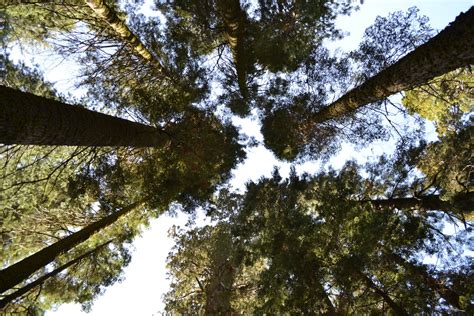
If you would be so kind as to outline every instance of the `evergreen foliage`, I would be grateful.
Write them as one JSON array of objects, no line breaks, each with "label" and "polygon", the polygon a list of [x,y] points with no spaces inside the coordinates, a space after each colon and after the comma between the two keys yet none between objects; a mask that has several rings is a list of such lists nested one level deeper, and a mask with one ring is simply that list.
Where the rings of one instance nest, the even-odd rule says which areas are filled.
[{"label": "evergreen foliage", "polygon": [[[472,135],[473,84],[472,80],[474,8],[463,14],[437,36],[416,8],[379,18],[367,29],[357,50],[347,53],[327,50],[325,43],[343,37],[334,20],[357,9],[352,1],[198,0],[155,1],[158,16],[146,16],[139,12],[140,3],[105,0],[35,0],[2,2],[0,16],[0,139],[6,143],[0,146],[0,307],[2,314],[41,315],[63,303],[77,302],[87,311],[106,288],[123,279],[123,271],[131,259],[131,243],[154,218],[179,209],[192,215],[203,209],[212,223],[202,226],[173,227],[170,235],[176,240],[167,262],[172,286],[164,298],[167,313],[207,315],[380,314],[396,315],[473,313],[472,221],[474,214]],[[297,174],[294,168],[286,179],[276,169],[271,177],[248,183],[242,193],[228,186],[233,172],[254,142],[232,124],[234,117],[251,117],[260,119],[263,142],[279,159],[300,162],[314,158],[327,163],[345,142],[361,147],[383,139],[396,142],[396,150],[361,164],[349,160],[339,171],[326,166],[314,174]],[[12,50],[20,48],[33,52],[43,50],[82,66],[75,84],[86,92],[77,99],[43,79],[42,67],[13,61]],[[439,138],[429,143],[422,132],[424,121],[434,121]],[[402,108],[386,98],[402,91]],[[99,140],[104,133],[110,142],[76,142],[80,139]],[[397,129],[387,105],[404,125]],[[20,130],[24,138],[7,138]]]},{"label": "evergreen foliage", "polygon": [[[248,184],[245,195],[230,195],[223,190],[220,198],[208,209],[214,219],[222,221],[214,226],[208,226],[178,233],[176,250],[170,254],[169,262],[173,288],[165,297],[168,310],[174,312],[189,310],[198,311],[214,300],[199,287],[201,274],[216,268],[212,261],[201,261],[215,251],[226,257],[232,272],[252,271],[256,274],[230,284],[222,285],[222,291],[232,291],[226,296],[233,313],[272,314],[361,314],[368,313],[413,314],[427,312],[444,312],[451,309],[469,311],[472,307],[466,298],[473,296],[469,285],[472,275],[463,272],[472,267],[471,259],[463,247],[468,241],[467,235],[450,236],[443,233],[439,218],[445,216],[436,207],[424,208],[406,206],[397,202],[397,194],[403,194],[396,183],[389,184],[360,176],[360,167],[350,162],[338,172],[331,171],[313,176],[292,174],[289,179],[283,180],[276,170],[272,178]],[[231,226],[233,244],[224,251],[216,248],[223,239],[219,234],[222,225]],[[433,255],[446,264],[438,267],[424,264],[419,260],[421,252]],[[393,201],[389,204],[368,203],[369,201]],[[418,182],[414,180],[410,189],[414,190]],[[462,284],[455,282],[457,278],[465,279]],[[449,259],[456,255],[456,264]],[[215,273],[210,278],[223,275]],[[385,164],[378,167],[383,170]],[[197,236],[209,236],[204,239]]]}]

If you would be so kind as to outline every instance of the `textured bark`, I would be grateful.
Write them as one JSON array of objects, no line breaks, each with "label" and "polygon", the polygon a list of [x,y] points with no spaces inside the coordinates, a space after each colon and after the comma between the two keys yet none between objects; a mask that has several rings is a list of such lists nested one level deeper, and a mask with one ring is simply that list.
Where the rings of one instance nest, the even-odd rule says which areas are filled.
[{"label": "textured bark", "polygon": [[53,145],[108,146],[158,147],[166,145],[169,140],[168,136],[156,128],[88,110],[81,107],[67,104],[2,86],[0,86],[0,144]]},{"label": "textured bark", "polygon": [[161,64],[154,58],[152,54],[139,39],[126,25],[116,14],[112,9],[107,6],[103,0],[85,0],[86,4],[94,11],[96,15],[105,20],[118,35],[122,38],[143,58],[147,61],[152,63],[159,67],[163,71]]},{"label": "textured bark", "polygon": [[248,98],[247,78],[248,58],[245,46],[245,26],[247,23],[247,17],[245,11],[241,9],[239,0],[217,0],[217,6],[219,11],[223,17],[224,21],[224,25],[227,36],[228,43],[231,51],[236,69],[238,84],[241,93],[244,98]]},{"label": "textured bark", "polygon": [[427,82],[431,79],[458,68],[474,64],[474,7],[464,13],[460,14],[452,23],[437,35],[395,63],[352,90],[325,108],[313,115],[311,122],[315,124],[346,115],[367,104],[381,100],[395,93],[414,88]]},{"label": "textured bark", "polygon": [[[152,63],[159,69],[164,72],[164,69],[161,64],[138,38],[116,14],[113,9],[106,5],[105,0],[85,0],[85,2],[95,13],[98,16],[102,19],[123,39],[144,59],[148,62]],[[65,0],[2,0],[0,7],[4,6],[24,4],[62,4],[67,5],[69,1]]]},{"label": "textured bark", "polygon": [[48,279],[57,275],[71,266],[77,264],[83,259],[91,255],[101,249],[113,241],[111,239],[107,242],[102,244],[72,260],[63,265],[40,277],[34,281],[26,285],[12,293],[7,295],[0,300],[0,310],[6,306],[9,303],[19,298],[30,291],[36,287],[44,283]]},{"label": "textured bark", "polygon": [[397,315],[408,315],[408,313],[404,310],[405,309],[392,300],[388,294],[375,285],[371,279],[361,271],[357,271],[358,273],[370,289],[371,289],[381,297],[390,307],[395,313]]},{"label": "textured bark", "polygon": [[120,217],[125,215],[145,202],[148,199],[146,198],[129,205],[116,212],[109,215],[56,242],[45,248],[14,264],[0,271],[0,293],[5,292],[26,279],[36,271],[52,262],[59,255],[68,251],[78,244],[86,240],[98,231],[116,222]]},{"label": "textured bark", "polygon": [[206,300],[204,310],[204,315],[232,315],[231,298],[235,274],[235,271],[231,261],[232,240],[230,234],[225,231],[221,231],[214,243],[213,250],[211,254],[211,278],[205,288]]},{"label": "textured bark", "polygon": [[449,304],[461,310],[459,299],[460,295],[456,292],[446,286],[440,281],[431,276],[422,266],[418,266],[406,260],[397,254],[390,252],[386,252],[386,255],[392,260],[412,273],[421,277],[428,286],[434,290]]}]

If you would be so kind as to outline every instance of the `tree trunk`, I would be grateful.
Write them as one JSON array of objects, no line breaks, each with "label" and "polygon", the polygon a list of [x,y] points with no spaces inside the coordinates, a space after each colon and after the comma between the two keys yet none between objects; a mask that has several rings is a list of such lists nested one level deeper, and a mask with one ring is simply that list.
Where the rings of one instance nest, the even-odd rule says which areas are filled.
[{"label": "tree trunk", "polygon": [[107,6],[103,0],[85,0],[86,4],[101,18],[107,22],[115,32],[129,44],[143,59],[156,65],[162,70],[163,70],[160,62],[154,58],[151,53],[140,40],[126,25],[116,14],[112,9]]},{"label": "tree trunk", "polygon": [[458,68],[474,64],[474,8],[470,8],[466,13],[462,13],[447,27],[437,35],[395,63],[352,90],[328,106],[312,116],[311,123],[316,124],[349,114],[367,104],[381,100],[395,93],[414,88],[427,82],[431,79]]},{"label": "tree trunk", "polygon": [[459,210],[459,208],[468,207],[470,206],[469,202],[474,200],[474,192],[459,193],[453,202],[441,200],[439,195],[429,195],[418,197],[397,198],[366,200],[360,202],[365,203],[369,203],[376,207],[381,209],[386,208],[396,208],[400,210],[426,210],[451,212],[455,212],[457,210],[466,213],[472,212],[472,206],[468,209]]},{"label": "tree trunk", "polygon": [[361,277],[370,289],[371,289],[376,293],[383,298],[383,299],[397,315],[408,315],[408,313],[398,304],[392,300],[388,294],[375,285],[371,279],[361,271],[358,270],[357,272]]},{"label": "tree trunk", "polygon": [[211,265],[211,277],[204,289],[206,298],[204,315],[232,315],[231,298],[235,274],[235,270],[232,264],[232,241],[230,233],[221,228],[220,227],[210,255]]},{"label": "tree trunk", "polygon": [[[136,53],[148,62],[153,63],[161,71],[165,73],[165,70],[158,59],[156,59],[140,40],[127,26],[117,15],[112,8],[108,7],[104,0],[84,0],[87,6],[89,6],[94,12],[98,16],[106,22],[122,39],[136,51]],[[0,7],[5,6],[27,4],[53,4],[68,5],[68,1],[66,0],[1,0],[3,1]]]},{"label": "tree trunk", "polygon": [[88,110],[79,106],[75,106],[9,88],[4,86],[0,86],[0,143],[7,144],[46,145],[110,146],[157,147],[166,145],[169,140],[168,136],[157,128]]},{"label": "tree trunk", "polygon": [[26,279],[40,268],[44,267],[53,261],[58,256],[63,253],[68,251],[78,244],[86,240],[98,231],[116,222],[121,216],[125,215],[146,201],[148,197],[137,202],[131,204],[114,213],[107,216],[56,242],[45,248],[14,264],[0,271],[0,293],[5,292]]},{"label": "tree trunk", "polygon": [[416,275],[420,276],[427,285],[438,293],[447,303],[461,310],[459,299],[460,295],[453,290],[445,286],[441,281],[437,280],[428,273],[422,266],[418,266],[406,260],[397,254],[390,252],[386,252],[386,255],[392,260],[412,273]]},{"label": "tree trunk", "polygon": [[72,260],[35,280],[12,293],[5,296],[0,302],[0,310],[6,306],[9,303],[19,298],[34,288],[44,283],[48,279],[57,275],[71,266],[79,262],[83,259],[89,256],[105,246],[112,242],[112,240],[110,240],[102,244]]},{"label": "tree trunk", "polygon": [[224,25],[228,40],[229,45],[231,50],[236,70],[239,89],[244,98],[248,98],[247,78],[248,58],[245,46],[245,25],[247,22],[246,12],[241,9],[239,0],[217,0],[217,6],[219,11],[222,15],[224,20]]}]

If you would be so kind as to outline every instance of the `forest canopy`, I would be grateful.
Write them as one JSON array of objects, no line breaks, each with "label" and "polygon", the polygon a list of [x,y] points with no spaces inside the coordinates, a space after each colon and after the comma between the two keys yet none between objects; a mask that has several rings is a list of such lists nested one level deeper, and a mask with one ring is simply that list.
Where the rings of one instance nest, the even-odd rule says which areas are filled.
[{"label": "forest canopy", "polygon": [[[474,310],[473,238],[474,202],[473,120],[474,98],[474,6],[459,15],[442,30],[433,30],[428,19],[415,7],[378,17],[366,30],[358,46],[349,52],[330,47],[347,34],[337,26],[338,17],[348,18],[364,4],[353,1],[319,0],[181,0],[153,1],[153,14],[145,13],[143,1],[85,0],[5,0],[0,3],[0,249],[0,314],[41,315],[65,303],[79,303],[86,312],[107,288],[127,277],[124,270],[133,258],[132,244],[152,222],[167,215],[187,214],[189,221],[184,227],[173,227],[168,234],[175,241],[167,260],[170,289],[162,298],[166,314],[228,315],[471,314]],[[232,185],[232,178],[255,148],[266,148],[283,164],[291,165],[289,175],[275,167],[271,176],[249,181],[241,189]],[[46,51],[50,60],[77,66],[73,92],[48,80],[44,65],[30,64],[26,56]],[[373,154],[362,161],[339,154],[346,145],[359,150],[380,145],[382,155]],[[255,138],[235,122],[246,119],[259,127],[261,134]],[[314,172],[297,172],[306,161],[319,164]],[[337,156],[342,167],[337,168],[330,164]],[[435,126],[430,134],[426,126]]]}]

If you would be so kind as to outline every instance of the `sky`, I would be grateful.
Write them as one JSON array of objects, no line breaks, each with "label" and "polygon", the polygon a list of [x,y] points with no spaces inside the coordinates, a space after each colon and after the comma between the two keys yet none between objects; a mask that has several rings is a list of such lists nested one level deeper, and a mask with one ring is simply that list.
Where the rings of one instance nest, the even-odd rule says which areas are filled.
[{"label": "sky", "polygon": [[[164,307],[161,296],[167,291],[169,284],[166,274],[166,258],[174,242],[166,235],[172,225],[184,225],[188,219],[185,215],[181,214],[176,217],[162,216],[151,223],[150,227],[143,232],[133,243],[134,249],[131,263],[125,268],[124,281],[107,288],[104,294],[95,301],[90,316],[105,315],[149,315],[160,315]],[[448,25],[460,12],[465,11],[472,5],[472,1],[464,0],[365,0],[359,11],[354,12],[349,16],[345,16],[337,18],[337,26],[343,30],[351,34],[344,39],[331,45],[331,49],[339,47],[345,50],[356,48],[366,27],[370,26],[378,15],[385,16],[390,12],[401,10],[405,11],[412,6],[416,6],[420,9],[420,13],[429,17],[431,26],[436,29],[441,29]],[[256,181],[263,176],[270,176],[274,166],[278,166],[283,174],[287,174],[291,165],[277,161],[269,151],[261,146],[248,149],[248,159],[233,172],[232,185],[237,188],[243,188],[244,183],[250,180]],[[67,62],[54,62],[43,64],[46,74],[46,79],[63,87],[60,91],[73,89],[73,82],[75,65]],[[348,145],[344,145],[339,155],[331,159],[329,163],[336,168],[340,167],[348,157],[355,157],[361,160],[365,159],[369,156],[377,156],[390,149],[377,143],[359,152]],[[47,312],[46,316],[67,316],[86,315],[77,304],[66,304],[61,306],[55,311]],[[248,135],[263,140],[257,124],[248,119],[234,119],[234,124],[238,125]],[[297,166],[297,171],[305,171],[313,173],[320,167],[319,163],[309,162],[302,165]],[[13,52],[12,56],[21,54]]]}]

